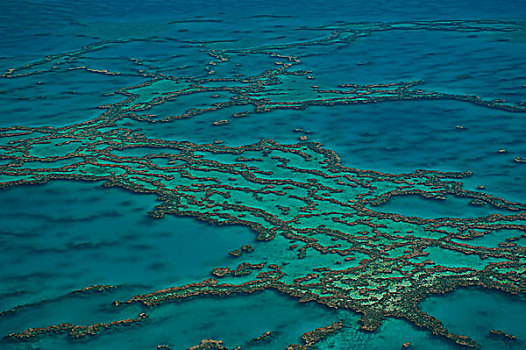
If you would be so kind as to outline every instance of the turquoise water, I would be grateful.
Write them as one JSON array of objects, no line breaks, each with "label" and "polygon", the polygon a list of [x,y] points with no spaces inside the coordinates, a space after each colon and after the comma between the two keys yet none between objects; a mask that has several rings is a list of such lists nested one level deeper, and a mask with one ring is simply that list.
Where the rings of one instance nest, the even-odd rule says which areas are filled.
[{"label": "turquoise water", "polygon": [[469,199],[450,196],[451,198],[430,200],[417,195],[418,196],[405,196],[393,197],[385,204],[375,207],[370,208],[374,210],[384,212],[390,212],[400,214],[407,216],[415,216],[423,218],[473,218],[495,214],[502,214],[503,216],[512,212],[493,207],[488,204],[481,206],[477,206],[471,205]]},{"label": "turquoise water", "polygon": [[[284,349],[291,343],[302,344],[301,335],[341,320],[344,327],[315,345],[320,349],[399,349],[406,341],[415,349],[459,349],[466,348],[402,317],[386,317],[374,332],[359,330],[361,313],[353,307],[328,308],[324,299],[302,303],[275,285],[261,292],[220,297],[203,295],[150,307],[135,303],[114,307],[113,301],[214,278],[213,268],[228,267],[234,271],[242,262],[265,265],[244,276],[218,278],[218,283],[247,284],[276,263],[284,274],[278,281],[288,286],[308,274],[318,274],[309,290],[318,296],[327,296],[335,285],[360,304],[366,298],[355,289],[345,289],[345,278],[362,280],[386,299],[380,279],[388,275],[389,256],[404,265],[389,272],[403,281],[385,288],[394,293],[406,287],[402,272],[429,259],[423,273],[440,267],[482,271],[494,262],[509,263],[499,273],[514,272],[514,295],[477,288],[459,288],[449,293],[417,300],[419,309],[439,320],[450,333],[471,337],[481,349],[522,349],[526,345],[524,298],[526,164],[515,159],[526,158],[526,35],[526,5],[521,1],[449,1],[435,2],[405,1],[260,2],[204,1],[49,2],[33,0],[0,4],[0,74],[0,119],[0,267],[0,313],[0,328],[0,349],[153,349],[162,343],[179,350],[199,344],[202,339],[222,339],[227,348]],[[291,197],[265,196],[265,186],[224,170],[225,164],[258,168],[260,179],[281,178],[285,169],[256,150],[242,154],[259,160],[243,160],[220,151],[229,147],[248,147],[269,138],[282,146],[317,141],[340,157],[342,166],[385,173],[385,182],[372,182],[380,194],[393,188],[398,175],[422,169],[444,172],[473,172],[469,177],[435,181],[457,181],[458,188],[518,203],[514,210],[489,204],[470,206],[471,198],[449,194],[443,199],[427,199],[417,194],[394,196],[381,205],[363,205],[379,214],[437,220],[459,219],[457,226],[443,226],[440,234],[419,223],[393,221],[385,216],[349,226],[359,209],[318,201],[312,212],[321,216],[280,223],[260,213],[274,213],[279,220],[291,220],[307,204]],[[10,333],[67,322],[85,326],[136,317],[143,311],[150,316],[146,321],[101,332],[98,336],[76,340],[65,334],[49,334],[22,341],[3,338]],[[352,96],[343,84],[373,85],[418,82],[397,96],[373,91],[349,104],[322,101]],[[212,199],[222,205],[244,205],[260,211],[227,211],[241,220],[232,226],[204,201]],[[350,203],[363,188],[345,187],[343,192],[319,189],[316,196]],[[322,156],[305,165],[289,153],[290,165],[331,175]],[[179,173],[160,184],[148,182],[148,176],[171,175],[183,168],[191,174],[216,178],[192,182]],[[73,291],[102,283],[116,287],[102,292],[79,294]],[[289,178],[304,184],[321,173],[307,172]],[[256,240],[261,231],[255,223],[277,235],[270,241]],[[352,252],[325,252],[303,245],[312,240],[327,248]],[[429,255],[403,257],[413,243]],[[324,283],[322,268],[345,272]],[[284,75],[273,71],[292,61],[288,56],[300,59]],[[492,328],[517,336],[517,341],[488,334]],[[229,253],[249,244],[256,250],[236,257]],[[308,186],[299,186],[286,195],[306,196]],[[433,193],[417,175],[407,176],[425,191]],[[201,214],[183,210],[195,198]],[[462,243],[475,247],[473,254],[457,251]],[[273,332],[270,341],[252,341],[267,331]],[[330,186],[337,180],[318,177],[317,183]],[[481,103],[464,101],[464,96],[479,96]],[[492,221],[490,214],[517,215]],[[231,195],[201,191],[200,185]],[[290,191],[281,184],[274,184],[273,191]],[[491,283],[504,283],[505,277],[490,277]],[[479,237],[461,239],[473,229]],[[177,186],[188,186],[185,200]],[[217,154],[198,149],[209,144]],[[370,222],[385,226],[374,233]],[[345,239],[326,230],[340,230]],[[424,288],[439,278],[422,281]],[[210,158],[220,163],[196,163]],[[133,141],[138,147],[120,149]],[[41,184],[24,184],[15,181],[35,181]],[[100,164],[118,165],[101,170]],[[216,53],[229,57],[222,63]],[[430,100],[426,94],[443,94]],[[366,271],[369,258],[375,265]],[[376,311],[392,308],[383,304]],[[326,39],[337,32],[337,40]]]},{"label": "turquoise water", "polygon": [[[104,189],[97,183],[79,183],[62,181],[49,183],[44,186],[31,186],[19,187],[3,193],[3,198],[9,205],[9,210],[2,212],[2,246],[13,254],[2,255],[2,265],[14,265],[2,274],[3,293],[11,293],[23,291],[25,303],[35,302],[85,287],[92,284],[141,285],[146,288],[167,287],[175,283],[184,284],[208,277],[211,271],[210,266],[219,266],[230,262],[228,252],[254,240],[254,234],[242,227],[220,227],[216,229],[194,219],[170,216],[160,220],[151,218],[147,214],[156,204],[155,197],[147,195],[134,195],[119,189]],[[2,298],[2,309],[9,309],[21,302],[16,299]]]},{"label": "turquoise water", "polygon": [[432,297],[425,301],[422,306],[427,313],[442,320],[447,328],[455,331],[461,328],[465,329],[465,333],[477,340],[481,346],[486,348],[519,349],[525,346],[522,341],[511,341],[504,339],[490,336],[489,329],[496,329],[501,330],[509,334],[514,334],[518,340],[525,337],[525,329],[523,325],[523,320],[525,309],[525,303],[524,296],[511,296],[503,295],[497,292],[490,292],[482,290],[463,288],[442,297]]}]

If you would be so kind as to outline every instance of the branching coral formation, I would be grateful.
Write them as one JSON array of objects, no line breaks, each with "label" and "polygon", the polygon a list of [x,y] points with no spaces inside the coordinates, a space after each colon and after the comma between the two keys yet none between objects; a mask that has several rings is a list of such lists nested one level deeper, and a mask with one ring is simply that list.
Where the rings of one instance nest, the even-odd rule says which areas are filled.
[{"label": "branching coral formation", "polygon": [[[526,233],[526,206],[480,192],[466,191],[457,180],[471,174],[423,170],[405,174],[390,174],[342,166],[337,154],[316,143],[280,144],[270,139],[234,148],[219,141],[206,144],[150,138],[135,127],[143,123],[164,124],[230,107],[238,108],[231,118],[250,117],[250,113],[261,113],[284,108],[303,109],[313,105],[360,104],[397,100],[443,99],[456,100],[514,112],[526,112],[526,107],[500,99],[486,100],[476,96],[424,91],[418,88],[419,81],[369,85],[342,84],[338,89],[325,89],[308,83],[313,72],[295,69],[302,57],[287,54],[299,46],[313,49],[330,45],[345,44],[378,31],[398,30],[477,31],[514,31],[520,28],[518,23],[490,21],[443,21],[329,26],[315,29],[332,33],[319,40],[241,49],[209,49],[211,60],[205,67],[208,75],[213,75],[217,65],[229,65],[231,57],[264,54],[276,60],[275,66],[253,76],[220,78],[167,75],[140,69],[137,74],[148,79],[143,84],[118,90],[126,99],[118,103],[100,105],[104,111],[98,118],[62,127],[3,127],[0,133],[0,188],[60,180],[103,181],[106,187],[120,187],[136,193],[154,193],[160,202],[149,214],[155,218],[171,215],[189,216],[217,225],[238,224],[250,227],[262,242],[279,241],[281,250],[269,261],[249,261],[254,247],[248,245],[229,253],[241,261],[237,269],[218,267],[211,271],[213,278],[131,297],[114,303],[116,308],[139,302],[146,310],[136,318],[89,326],[76,326],[65,323],[8,334],[11,339],[19,341],[46,334],[67,333],[76,338],[95,334],[105,329],[146,322],[148,309],[164,303],[207,295],[224,296],[272,289],[296,298],[301,302],[314,301],[332,308],[353,310],[361,314],[361,329],[374,332],[386,317],[401,318],[462,345],[476,347],[475,340],[446,330],[440,321],[421,310],[418,304],[429,295],[448,292],[460,286],[476,286],[515,294],[526,293],[525,266],[525,249],[510,240],[494,249],[469,243],[472,239],[508,229]],[[493,207],[505,213],[468,219],[452,218],[429,219],[382,212],[378,206],[397,196],[420,196],[431,201],[466,198],[474,205]],[[110,41],[88,45],[77,51],[54,55],[5,72],[3,79],[36,76],[52,71],[85,70],[92,73],[116,75],[120,72],[91,69],[81,62],[84,54],[126,41]],[[303,345],[291,345],[288,349],[306,349],[342,327],[341,321],[302,335]],[[173,115],[157,115],[156,106],[178,102],[180,98],[192,95],[206,106],[192,106]],[[195,349],[226,349],[219,340],[203,340]],[[448,265],[427,258],[438,250],[449,257]],[[211,129],[227,124],[229,120],[220,120],[210,125]],[[224,277],[238,278],[240,283],[222,283]],[[141,61],[132,59],[140,67]]]}]

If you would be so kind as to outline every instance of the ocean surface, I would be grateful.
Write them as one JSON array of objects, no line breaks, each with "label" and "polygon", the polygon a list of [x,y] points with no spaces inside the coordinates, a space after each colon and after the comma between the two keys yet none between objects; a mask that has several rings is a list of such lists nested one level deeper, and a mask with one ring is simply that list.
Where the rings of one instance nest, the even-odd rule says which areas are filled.
[{"label": "ocean surface", "polygon": [[[52,1],[0,1],[0,349],[189,349],[205,339],[222,340],[222,345],[208,345],[210,349],[442,349],[526,349],[526,3],[522,1],[251,1]],[[105,324],[77,338],[71,335],[73,327]],[[309,344],[305,333],[337,325]],[[231,273],[244,263],[254,265],[238,275]],[[230,272],[223,276],[214,269],[228,267]],[[71,323],[60,331],[51,326]],[[313,278],[310,285],[296,279]],[[214,278],[214,285],[198,284]]]}]

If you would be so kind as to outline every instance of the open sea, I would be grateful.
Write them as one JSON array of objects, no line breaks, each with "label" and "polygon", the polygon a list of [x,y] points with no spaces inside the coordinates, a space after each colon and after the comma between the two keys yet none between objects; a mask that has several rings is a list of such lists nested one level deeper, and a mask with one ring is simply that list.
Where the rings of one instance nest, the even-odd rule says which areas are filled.
[{"label": "open sea", "polygon": [[[215,0],[118,1],[0,0],[0,344],[0,350],[53,349],[250,349],[397,350],[526,349],[526,2],[522,0],[364,1],[248,1]],[[223,277],[217,268],[229,268]]]}]

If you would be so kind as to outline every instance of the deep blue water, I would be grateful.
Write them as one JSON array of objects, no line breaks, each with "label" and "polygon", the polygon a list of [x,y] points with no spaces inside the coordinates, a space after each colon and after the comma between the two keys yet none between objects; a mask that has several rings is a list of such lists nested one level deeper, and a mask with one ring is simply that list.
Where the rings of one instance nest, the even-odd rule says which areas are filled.
[{"label": "deep blue water", "polygon": [[[320,38],[324,33],[297,29],[340,23],[399,22],[422,20],[526,20],[526,4],[522,1],[320,1],[142,1],[5,1],[0,3],[0,72],[40,60],[45,56],[75,51],[93,42],[141,39],[124,43],[112,43],[103,48],[85,53],[79,61],[91,68],[122,72],[114,77],[80,70],[51,72],[12,79],[0,77],[0,126],[64,126],[93,119],[102,113],[96,106],[122,101],[125,96],[104,94],[145,82],[128,58],[140,58],[151,71],[180,76],[208,77],[202,66],[211,60],[195,46],[188,47],[187,40],[231,40],[209,46],[232,49]],[[43,185],[21,186],[0,190],[0,311],[45,300],[41,305],[0,319],[0,337],[16,331],[63,322],[85,325],[136,316],[142,310],[137,306],[116,310],[106,308],[111,301],[209,278],[213,267],[235,265],[228,252],[250,243],[256,247],[255,261],[272,248],[255,240],[255,233],[243,226],[213,226],[191,218],[170,216],[155,220],[146,214],[158,204],[154,196],[101,187],[101,183],[53,181]],[[246,109],[234,107],[163,125],[131,122],[149,137],[208,144],[218,139],[230,146],[248,145],[267,137],[286,144],[298,142],[297,127],[313,132],[308,137],[337,152],[345,166],[400,174],[418,169],[473,172],[473,176],[462,180],[468,191],[484,184],[485,192],[517,202],[526,202],[526,164],[513,162],[514,157],[526,157],[526,113],[514,113],[453,100],[427,101],[423,100],[353,105],[313,106],[303,110],[279,110],[230,119],[230,125],[210,130],[211,123]],[[165,342],[180,350],[191,346],[206,338],[223,339],[228,347],[255,348],[248,342],[269,329],[278,334],[265,349],[284,349],[304,333],[343,318],[345,330],[319,344],[321,349],[398,349],[407,340],[417,349],[455,349],[459,347],[401,320],[389,319],[374,334],[358,331],[358,315],[350,311],[336,311],[313,303],[299,304],[296,300],[269,290],[259,294],[221,299],[208,297],[163,306],[151,312],[149,324],[104,334],[88,343],[74,342],[62,336],[48,337],[30,344],[0,341],[1,349],[152,349]],[[482,32],[473,37],[467,32],[397,30],[372,33],[345,46],[305,49],[300,68],[313,71],[314,84],[330,89],[344,83],[371,84],[423,80],[422,89],[447,93],[476,95],[486,99],[503,98],[513,103],[526,101],[526,31],[517,32]],[[523,349],[526,345],[524,298],[470,289],[463,289],[424,301],[423,310],[443,321],[449,330],[473,337],[483,349]],[[425,217],[478,217],[494,212],[491,207],[471,207],[462,201],[424,205],[416,198],[388,202],[382,211]],[[218,68],[215,77],[258,74],[274,66],[267,56],[240,57],[238,71]],[[91,298],[63,296],[94,283],[120,286],[113,291]],[[173,106],[160,105],[158,113],[175,114],[202,101],[198,98]],[[517,343],[487,337],[487,331],[495,327],[518,336]]]}]

